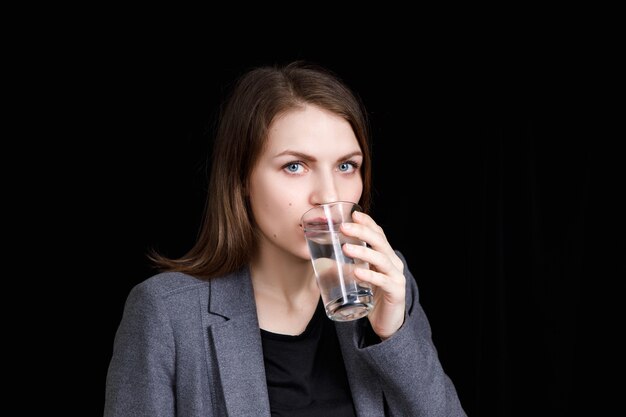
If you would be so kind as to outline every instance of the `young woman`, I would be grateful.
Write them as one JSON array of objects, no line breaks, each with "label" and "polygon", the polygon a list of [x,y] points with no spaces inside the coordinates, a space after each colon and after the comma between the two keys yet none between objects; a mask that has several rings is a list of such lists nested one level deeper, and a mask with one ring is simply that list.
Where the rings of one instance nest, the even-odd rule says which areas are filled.
[{"label": "young woman", "polygon": [[[371,189],[371,168],[367,118],[361,103],[340,78],[323,68],[300,61],[281,67],[258,67],[241,76],[221,112],[214,148],[206,212],[198,240],[184,257],[172,260],[154,253],[152,258],[161,272],[136,286],[129,295],[117,334],[107,377],[105,416],[373,416],[465,416],[454,386],[440,364],[425,313],[419,303],[417,285],[401,254],[390,246],[384,232],[368,214]],[[359,202],[365,213],[355,213],[353,226],[343,232],[367,242],[367,247],[344,246],[346,254],[369,263],[369,269],[356,269],[357,278],[373,285],[376,305],[368,316],[351,322],[332,322],[324,314],[300,220],[303,213],[314,205],[337,200]]]}]

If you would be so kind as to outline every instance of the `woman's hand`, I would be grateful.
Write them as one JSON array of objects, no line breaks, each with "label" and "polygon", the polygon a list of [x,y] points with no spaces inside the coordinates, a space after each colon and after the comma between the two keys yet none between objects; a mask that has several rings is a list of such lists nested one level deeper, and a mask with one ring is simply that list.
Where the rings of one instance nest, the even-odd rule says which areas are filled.
[{"label": "woman's hand", "polygon": [[367,243],[368,247],[348,244],[344,245],[344,252],[348,256],[368,262],[370,269],[356,267],[354,272],[357,279],[371,284],[374,292],[374,307],[368,317],[374,331],[382,340],[389,338],[401,327],[404,321],[405,307],[405,277],[403,273],[404,265],[388,242],[383,230],[369,215],[361,212],[353,212],[354,223],[345,223],[341,225],[343,234],[357,238]]}]

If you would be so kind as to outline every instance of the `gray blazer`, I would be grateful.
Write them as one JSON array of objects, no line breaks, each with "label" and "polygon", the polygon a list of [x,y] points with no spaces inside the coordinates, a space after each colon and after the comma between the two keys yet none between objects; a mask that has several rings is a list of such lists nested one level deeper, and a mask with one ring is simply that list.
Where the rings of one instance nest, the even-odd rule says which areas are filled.
[{"label": "gray blazer", "polygon": [[[249,271],[245,269],[237,273],[205,281],[180,273],[157,274],[134,287],[128,297],[121,322],[117,331],[106,381],[105,417],[139,416],[152,417],[195,416],[270,417],[270,412],[260,332]],[[363,335],[364,318],[353,322],[335,323],[356,410],[358,417],[465,416],[454,386],[442,368],[432,341],[429,322],[418,300],[418,290],[415,280],[405,265],[407,288],[407,311],[404,324],[395,335],[383,342],[366,346]]]}]

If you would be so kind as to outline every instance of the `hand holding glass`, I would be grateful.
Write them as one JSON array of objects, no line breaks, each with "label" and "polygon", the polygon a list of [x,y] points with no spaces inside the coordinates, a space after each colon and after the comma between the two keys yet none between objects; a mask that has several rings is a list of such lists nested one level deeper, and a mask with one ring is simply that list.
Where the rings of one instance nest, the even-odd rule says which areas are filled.
[{"label": "hand holding glass", "polygon": [[344,201],[338,201],[319,205],[305,212],[301,219],[315,274],[327,315],[331,319],[337,321],[350,321],[366,316],[373,307],[373,292],[371,286],[367,283],[358,281],[355,277],[353,272],[356,267],[369,268],[368,264],[362,260],[350,258],[343,253],[342,245],[346,243],[366,246],[365,242],[355,238],[346,236],[340,231],[340,224],[352,222],[352,212],[362,210],[358,204]]}]

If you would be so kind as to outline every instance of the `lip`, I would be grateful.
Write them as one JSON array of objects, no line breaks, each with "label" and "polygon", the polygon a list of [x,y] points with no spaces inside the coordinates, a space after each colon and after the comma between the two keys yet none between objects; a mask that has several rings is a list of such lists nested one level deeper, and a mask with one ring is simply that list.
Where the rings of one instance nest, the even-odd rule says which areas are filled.
[{"label": "lip", "polygon": [[327,218],[322,217],[318,217],[306,221],[304,222],[303,220],[303,224],[323,224],[327,224],[328,221]]},{"label": "lip", "polygon": [[[326,218],[319,217],[321,218],[315,218],[301,223],[302,228],[305,232],[310,231],[321,231],[321,230],[325,231],[329,229],[329,220]],[[333,228],[339,225],[341,222],[331,220]]]},{"label": "lip", "polygon": [[[300,227],[305,233],[310,232],[328,231],[329,227],[336,230],[342,222],[341,220],[329,218],[325,215],[328,213],[326,209],[338,205],[348,205],[351,207],[350,214],[354,211],[362,211],[361,207],[356,203],[345,200],[337,200],[312,207],[303,214],[300,220]],[[310,219],[306,216],[315,215],[311,212],[315,209],[324,209],[320,212],[315,214],[320,214],[316,217]],[[344,215],[348,214],[344,211]]]}]

